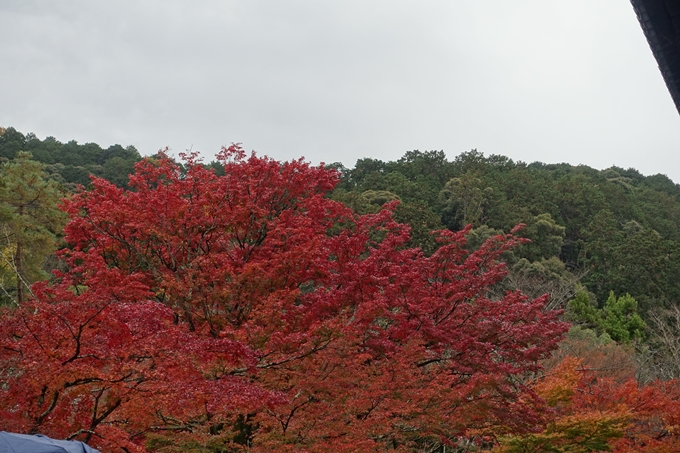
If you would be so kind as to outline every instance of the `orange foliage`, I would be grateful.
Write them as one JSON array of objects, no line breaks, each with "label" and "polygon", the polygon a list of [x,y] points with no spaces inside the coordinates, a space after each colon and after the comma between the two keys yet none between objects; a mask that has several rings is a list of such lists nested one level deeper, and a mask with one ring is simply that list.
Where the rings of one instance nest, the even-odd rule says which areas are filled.
[{"label": "orange foliage", "polygon": [[532,434],[511,436],[501,439],[501,445],[495,451],[507,453],[574,452],[610,451],[617,453],[650,452],[661,453],[677,453],[680,449],[680,385],[677,381],[657,382],[642,386],[633,379],[628,379],[622,383],[612,377],[602,377],[585,367],[583,359],[567,356],[535,384],[533,389],[554,409],[546,415],[541,432]]}]

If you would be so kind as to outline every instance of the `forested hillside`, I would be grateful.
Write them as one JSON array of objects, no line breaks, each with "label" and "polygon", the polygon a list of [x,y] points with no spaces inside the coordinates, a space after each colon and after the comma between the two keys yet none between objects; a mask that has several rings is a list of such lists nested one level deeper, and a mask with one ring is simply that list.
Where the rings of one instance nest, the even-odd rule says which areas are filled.
[{"label": "forested hillside", "polygon": [[312,166],[301,160],[281,162],[230,146],[206,166],[190,153],[177,162],[162,153],[142,160],[134,148],[42,140],[9,128],[0,132],[0,429],[87,441],[104,452],[430,452],[680,452],[680,206],[680,187],[662,175],[644,177],[636,170],[520,162],[471,150],[449,161],[443,152],[408,152],[395,163],[361,158],[351,170],[339,164]]},{"label": "forested hillside", "polygon": [[359,160],[351,170],[338,165],[342,180],[332,197],[346,202],[361,212],[371,212],[386,200],[399,199],[402,203],[396,218],[413,225],[414,243],[429,251],[435,246],[426,232],[439,226],[456,231],[471,223],[473,243],[498,232],[508,232],[518,224],[527,224],[521,235],[532,240],[507,257],[517,280],[530,274],[547,287],[566,281],[583,283],[601,308],[613,290],[618,296],[628,293],[639,301],[644,312],[654,307],[664,307],[680,301],[680,187],[664,175],[644,176],[635,170],[613,167],[603,171],[580,165],[512,162],[508,157],[495,155],[487,156],[474,150],[461,154],[449,162],[443,152],[407,152],[399,161],[385,162],[368,158]]},{"label": "forested hillside", "polygon": [[141,159],[139,152],[132,146],[123,147],[117,144],[104,149],[93,143],[80,144],[72,140],[66,143],[62,143],[52,136],[40,141],[33,133],[24,134],[11,127],[2,130],[0,137],[0,160],[4,159],[13,160],[19,151],[30,152],[33,159],[45,165],[44,170],[53,179],[61,183],[69,190],[74,190],[77,184],[88,185],[90,181],[89,174],[104,178],[118,185],[125,187],[127,183],[127,175],[133,171],[133,165]]}]

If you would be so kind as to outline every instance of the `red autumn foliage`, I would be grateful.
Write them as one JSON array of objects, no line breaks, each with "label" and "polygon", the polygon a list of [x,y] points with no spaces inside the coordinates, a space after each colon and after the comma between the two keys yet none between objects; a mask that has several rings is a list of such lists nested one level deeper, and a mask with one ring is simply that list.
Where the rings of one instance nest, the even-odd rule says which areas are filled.
[{"label": "red autumn foliage", "polygon": [[632,378],[621,385],[612,379],[595,378],[586,383],[584,398],[578,405],[600,411],[611,411],[622,408],[630,412],[630,419],[622,438],[612,443],[614,453],[671,453],[680,451],[680,384],[677,380],[665,381],[658,381],[645,385],[640,385]]},{"label": "red autumn foliage", "polygon": [[0,429],[78,438],[103,449],[177,451],[190,444],[218,452],[248,447],[251,451],[413,451],[437,444],[450,444],[465,436],[527,431],[541,418],[542,402],[522,381],[554,349],[567,328],[555,312],[544,312],[545,298],[530,300],[516,292],[497,300],[487,298],[487,290],[505,275],[499,256],[521,240],[511,235],[493,237],[472,254],[464,250],[466,232],[438,232],[442,246],[430,257],[407,247],[408,227],[392,220],[393,203],[378,214],[361,216],[325,197],[337,181],[336,173],[298,161],[284,163],[248,155],[234,145],[218,155],[226,174],[219,177],[187,156],[185,173],[165,156],[140,162],[126,192],[101,179],[63,205],[71,220],[65,231],[70,248],[61,253],[69,267],[53,285],[39,284],[34,290],[37,299],[0,316],[0,371],[4,384],[0,391]]},{"label": "red autumn foliage", "polygon": [[604,376],[599,368],[591,368],[584,359],[567,356],[533,384],[535,390],[546,402],[550,410],[546,411],[543,421],[536,425],[537,432],[506,436],[493,451],[500,453],[533,453],[556,452],[584,453],[598,451],[611,451],[615,453],[672,453],[680,451],[680,381],[656,382],[641,386],[632,377],[622,382],[614,376]]}]

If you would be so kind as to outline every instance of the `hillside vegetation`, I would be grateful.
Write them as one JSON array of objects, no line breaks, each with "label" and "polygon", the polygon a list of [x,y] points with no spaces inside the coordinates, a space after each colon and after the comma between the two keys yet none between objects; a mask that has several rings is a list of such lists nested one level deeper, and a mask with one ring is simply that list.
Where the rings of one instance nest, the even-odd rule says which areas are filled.
[{"label": "hillside vegetation", "polygon": [[615,167],[602,171],[583,166],[518,162],[472,150],[449,161],[442,151],[410,151],[394,163],[361,158],[352,169],[338,164],[312,166],[302,160],[281,162],[230,146],[206,166],[190,153],[177,162],[162,152],[143,160],[133,147],[66,144],[0,128],[0,429],[87,441],[104,452],[431,452],[675,452],[680,450],[680,248],[678,186],[663,175],[649,176]]},{"label": "hillside vegetation", "polygon": [[[473,243],[498,232],[507,232],[522,222],[526,227],[521,234],[532,240],[507,257],[516,279],[533,275],[537,280],[531,284],[559,285],[563,281],[580,282],[589,292],[595,305],[603,307],[611,291],[621,295],[628,293],[638,301],[643,311],[656,307],[667,307],[680,300],[680,187],[664,175],[644,176],[634,169],[611,168],[601,171],[582,165],[531,163],[515,162],[505,156],[486,156],[474,150],[460,154],[450,162],[442,151],[408,152],[398,161],[386,162],[368,158],[359,160],[351,170],[338,165],[342,178],[332,197],[346,202],[359,211],[370,212],[387,200],[398,199],[402,203],[397,211],[397,219],[409,223],[413,229],[413,243],[430,252],[435,247],[427,232],[437,227],[444,227],[456,231],[471,223]],[[559,296],[558,305],[562,305],[566,296]]]}]

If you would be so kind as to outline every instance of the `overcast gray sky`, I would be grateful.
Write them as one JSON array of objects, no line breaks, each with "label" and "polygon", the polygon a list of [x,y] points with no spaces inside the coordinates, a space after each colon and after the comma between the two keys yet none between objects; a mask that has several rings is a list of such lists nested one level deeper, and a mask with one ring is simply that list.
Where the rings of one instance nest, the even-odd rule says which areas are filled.
[{"label": "overcast gray sky", "polygon": [[58,1],[0,0],[0,126],[12,126],[23,132],[86,143],[134,145],[143,154],[151,154],[168,145],[174,153],[194,147],[209,159],[224,145],[241,141],[244,147],[281,160],[303,156],[314,163],[340,161],[351,167],[362,156],[395,161],[407,150],[444,150],[450,159],[471,148],[528,162],[584,164],[602,169],[613,165],[636,168],[646,175],[663,173],[680,183],[680,119],[628,0],[340,0],[208,0],[188,1],[174,0]]}]

